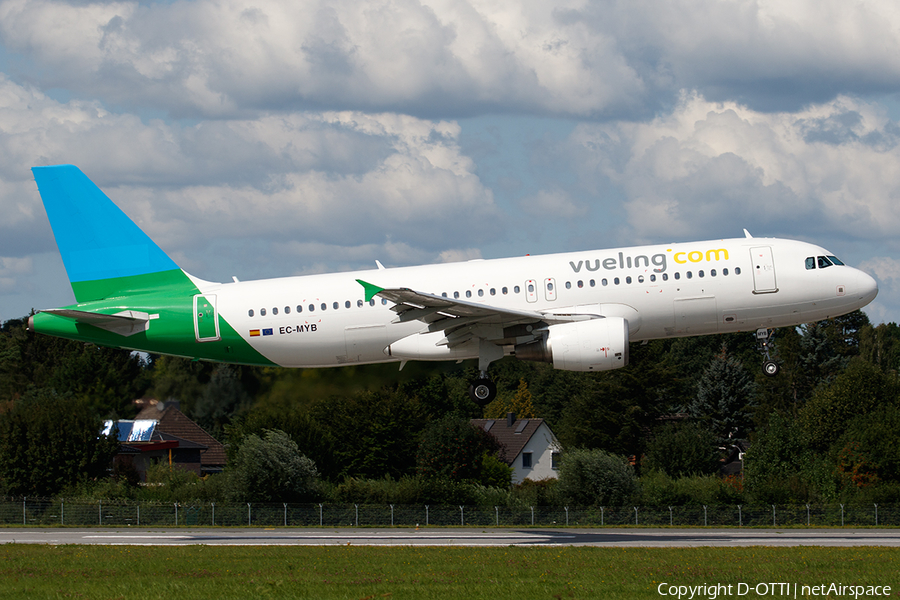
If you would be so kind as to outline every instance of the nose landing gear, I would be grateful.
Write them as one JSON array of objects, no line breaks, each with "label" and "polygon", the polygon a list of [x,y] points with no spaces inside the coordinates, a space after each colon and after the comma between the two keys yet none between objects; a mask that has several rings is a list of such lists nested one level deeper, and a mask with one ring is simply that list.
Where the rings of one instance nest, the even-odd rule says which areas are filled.
[{"label": "nose landing gear", "polygon": [[759,351],[764,355],[764,359],[762,367],[764,372],[767,376],[774,377],[780,372],[780,366],[770,357],[770,349],[773,347],[774,331],[771,331],[767,328],[761,328],[756,331],[756,337]]}]

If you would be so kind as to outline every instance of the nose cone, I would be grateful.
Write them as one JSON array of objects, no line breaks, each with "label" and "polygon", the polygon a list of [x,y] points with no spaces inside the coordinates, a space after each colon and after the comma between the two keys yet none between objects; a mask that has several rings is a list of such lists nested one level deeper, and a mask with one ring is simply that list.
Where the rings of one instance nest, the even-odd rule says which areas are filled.
[{"label": "nose cone", "polygon": [[878,295],[878,286],[875,279],[863,271],[858,271],[857,282],[857,296],[859,299],[859,308],[869,304]]}]

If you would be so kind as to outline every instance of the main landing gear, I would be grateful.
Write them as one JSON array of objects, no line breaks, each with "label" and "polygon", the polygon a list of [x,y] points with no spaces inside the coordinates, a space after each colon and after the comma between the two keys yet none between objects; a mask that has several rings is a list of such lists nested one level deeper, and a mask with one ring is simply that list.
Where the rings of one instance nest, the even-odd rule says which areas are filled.
[{"label": "main landing gear", "polygon": [[764,361],[762,367],[764,372],[767,376],[774,377],[779,373],[780,369],[779,365],[770,357],[770,348],[772,348],[774,336],[774,332],[766,328],[761,328],[756,331],[756,336],[759,351],[764,355]]},{"label": "main landing gear", "polygon": [[487,370],[490,363],[503,357],[504,353],[503,349],[499,346],[482,338],[479,341],[479,376],[471,382],[468,390],[470,398],[476,403],[482,406],[487,405],[496,398],[497,392],[496,386],[488,377]]},{"label": "main landing gear", "polygon": [[496,385],[487,377],[486,371],[481,371],[478,378],[474,379],[470,384],[468,391],[471,399],[478,404],[482,406],[486,405],[492,401],[496,397],[497,393]]}]

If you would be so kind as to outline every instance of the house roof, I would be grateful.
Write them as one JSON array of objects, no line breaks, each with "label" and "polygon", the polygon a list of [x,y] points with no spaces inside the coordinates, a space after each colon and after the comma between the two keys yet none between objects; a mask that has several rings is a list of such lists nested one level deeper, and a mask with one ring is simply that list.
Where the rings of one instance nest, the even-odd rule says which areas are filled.
[{"label": "house roof", "polygon": [[159,421],[156,428],[160,433],[187,441],[206,448],[201,455],[201,465],[206,466],[220,466],[225,465],[227,458],[224,446],[174,406],[170,405],[160,410],[161,405],[152,405],[145,408],[136,416],[135,420],[152,419]]},{"label": "house roof", "polygon": [[544,422],[543,418],[523,419],[508,419],[473,419],[469,422],[476,426],[483,429],[492,435],[500,444],[499,458],[510,465],[522,451],[528,442]]}]

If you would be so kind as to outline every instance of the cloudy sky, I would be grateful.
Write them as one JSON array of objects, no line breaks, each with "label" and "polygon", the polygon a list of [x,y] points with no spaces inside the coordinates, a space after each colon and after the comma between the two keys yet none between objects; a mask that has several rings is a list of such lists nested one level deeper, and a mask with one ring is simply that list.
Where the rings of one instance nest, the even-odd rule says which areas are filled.
[{"label": "cloudy sky", "polygon": [[891,0],[514,0],[215,0],[144,2],[0,0],[0,321],[74,301],[29,168],[35,165],[76,163],[185,269],[206,280],[231,280],[373,267],[376,259],[390,266],[743,235],[791,237],[816,242],[877,277],[882,292],[867,311],[873,322],[900,320],[900,145],[900,5]]}]

